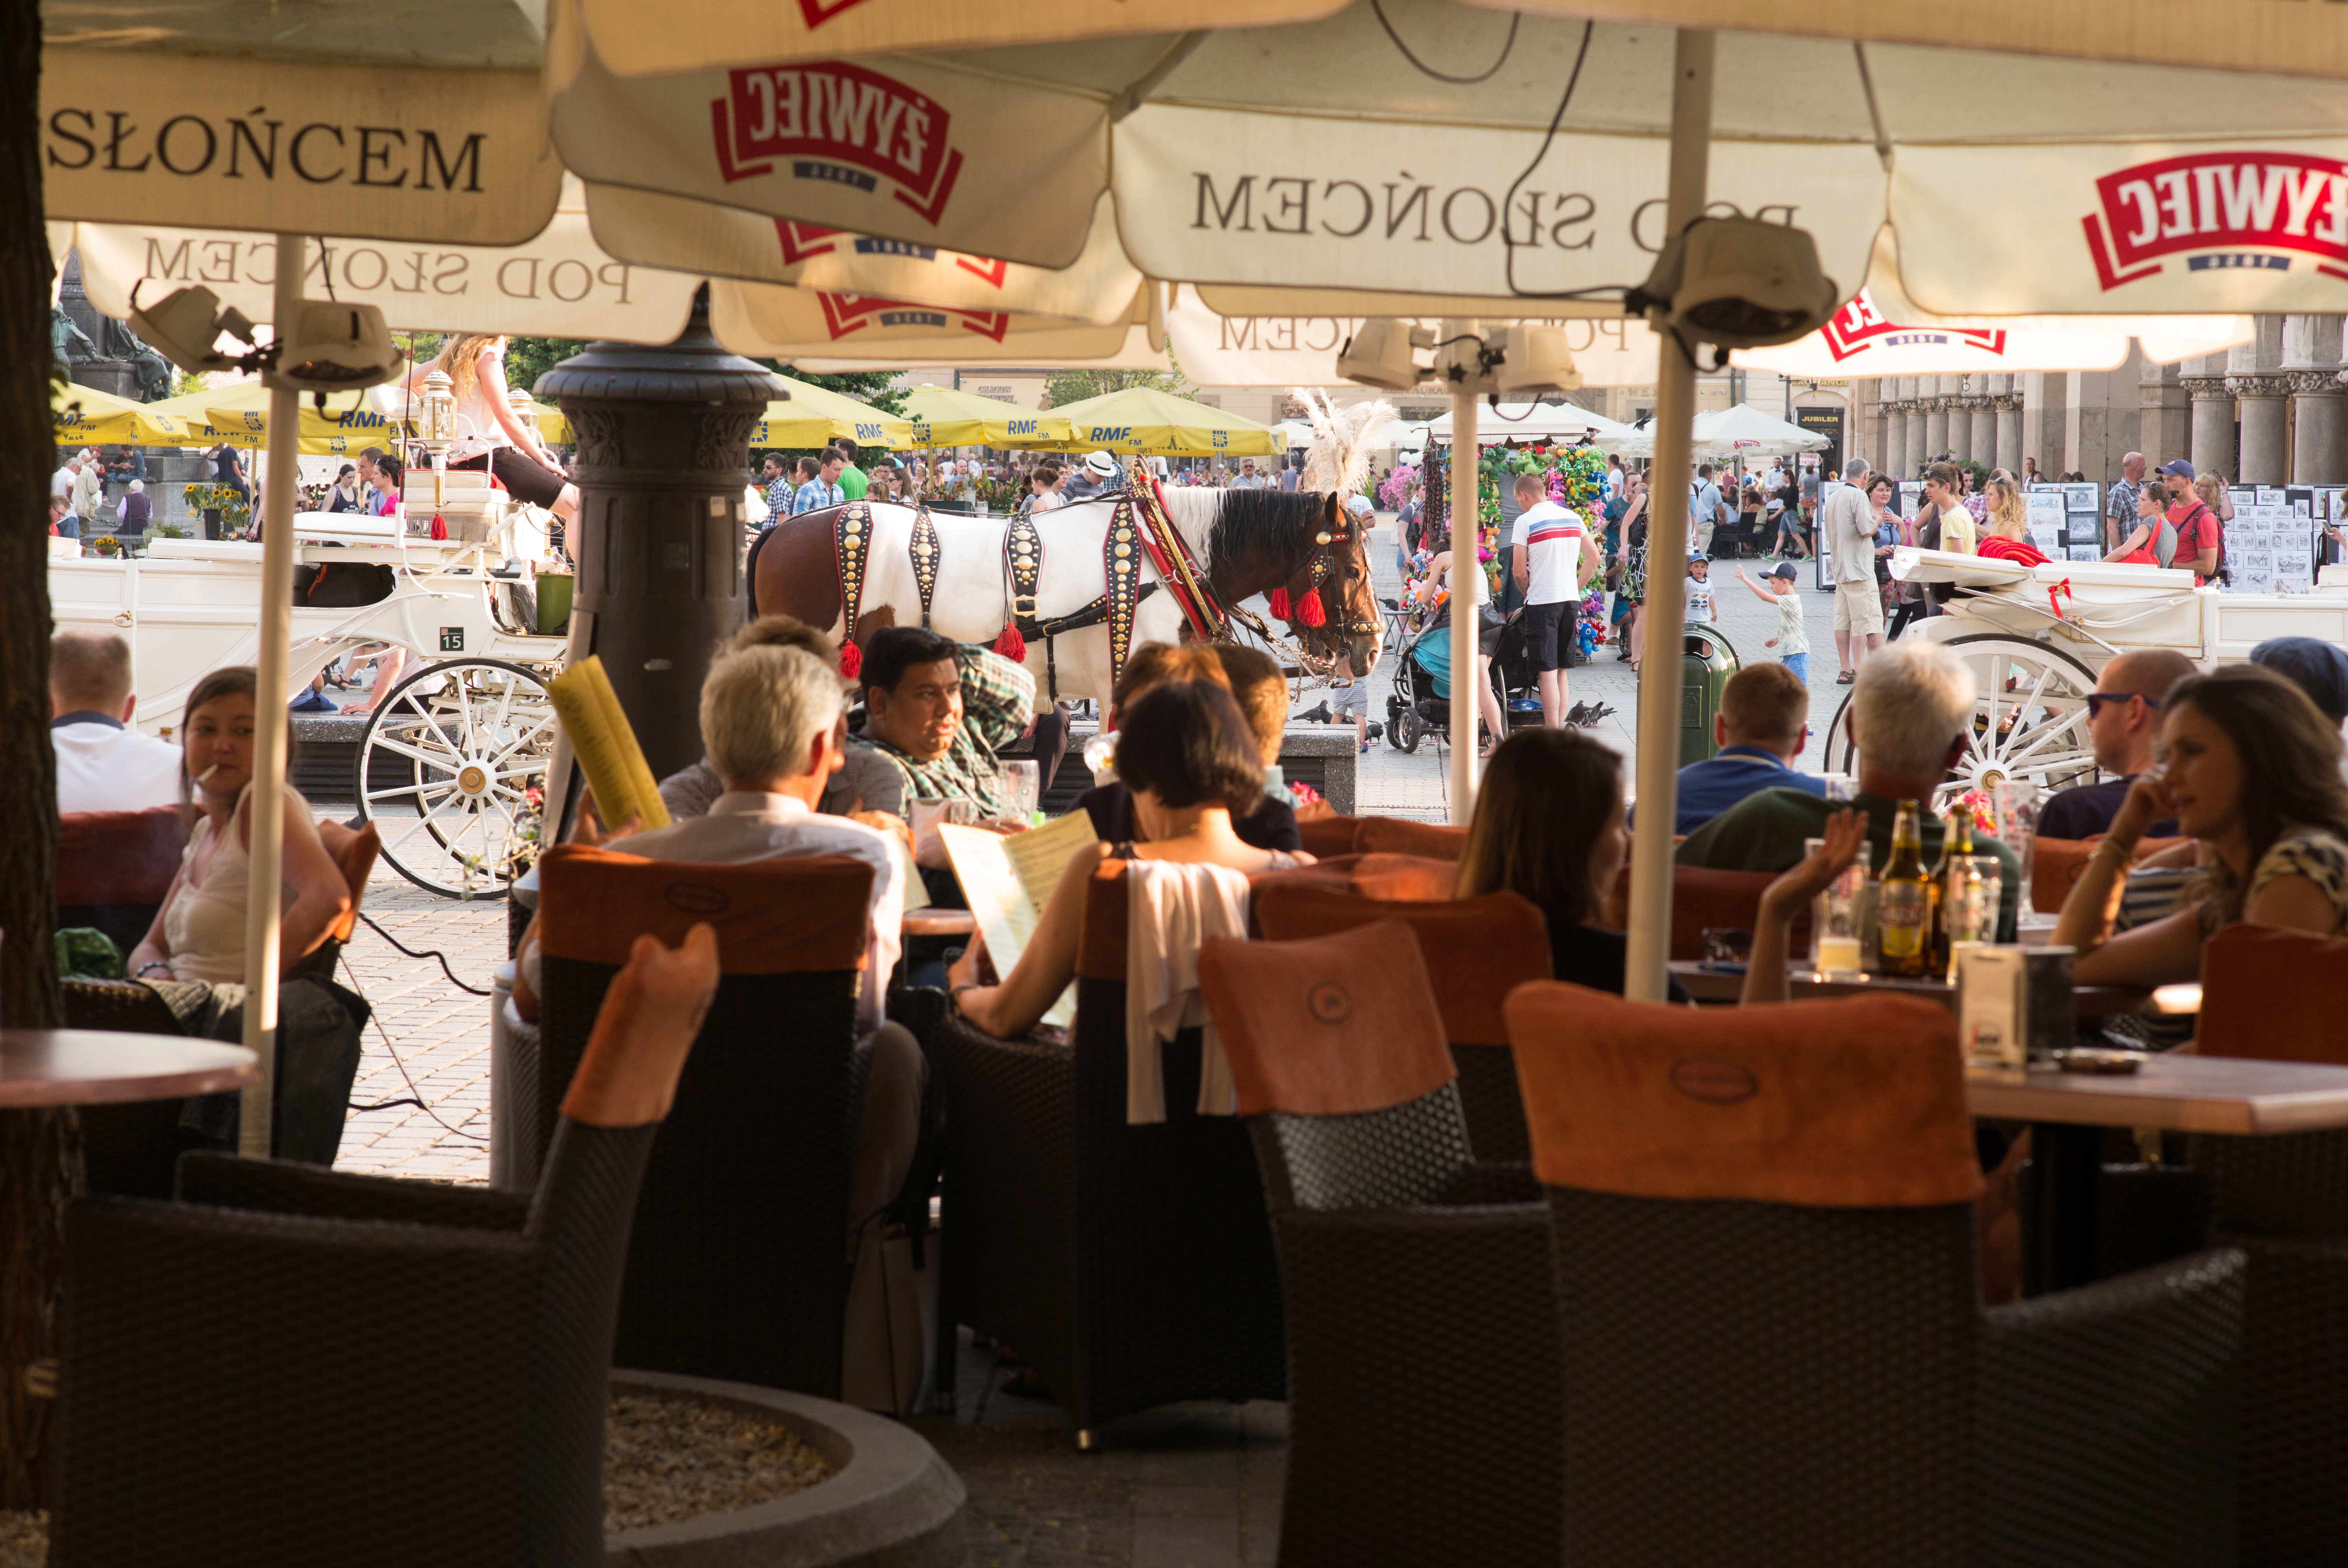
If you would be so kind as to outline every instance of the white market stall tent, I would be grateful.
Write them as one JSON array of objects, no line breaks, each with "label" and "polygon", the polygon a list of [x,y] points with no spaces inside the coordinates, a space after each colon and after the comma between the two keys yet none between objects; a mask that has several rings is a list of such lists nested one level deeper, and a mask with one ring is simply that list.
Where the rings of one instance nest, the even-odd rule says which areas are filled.
[{"label": "white market stall tent", "polygon": [[[1480,411],[1476,426],[1478,446],[1498,446],[1509,440],[1579,440],[1586,435],[1600,450],[1613,453],[1632,450],[1643,437],[1635,427],[1571,404],[1502,403],[1495,409],[1488,406]],[[1413,428],[1425,430],[1431,440],[1448,443],[1453,436],[1453,418],[1449,413]]]}]

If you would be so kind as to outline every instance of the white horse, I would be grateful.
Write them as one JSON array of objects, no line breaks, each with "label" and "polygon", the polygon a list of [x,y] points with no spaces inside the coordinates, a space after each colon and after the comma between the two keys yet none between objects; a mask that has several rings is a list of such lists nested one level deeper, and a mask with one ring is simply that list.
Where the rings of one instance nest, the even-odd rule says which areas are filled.
[{"label": "white horse", "polygon": [[[1226,607],[1276,589],[1287,592],[1287,620],[1297,639],[1318,652],[1346,651],[1356,673],[1366,673],[1378,656],[1382,628],[1361,532],[1329,494],[1175,487],[1165,492],[1169,518],[1190,549],[1197,569]],[[840,507],[805,513],[775,525],[754,541],[749,562],[752,614],[786,613],[828,631],[836,641],[862,640],[881,625],[925,623],[911,552],[916,509],[890,502],[870,503],[870,544],[860,608],[851,628],[842,598],[832,534]],[[1010,519],[932,512],[940,557],[927,624],[957,643],[994,644],[1010,620],[1010,584],[1004,547]],[[1105,594],[1104,546],[1119,497],[1113,495],[1069,504],[1034,519],[1044,544],[1035,619],[1045,622],[1080,611]],[[1035,677],[1038,711],[1058,698],[1091,698],[1107,704],[1115,678],[1106,623],[1052,636],[1027,638],[1024,662]],[[1185,631],[1183,610],[1161,584],[1137,607],[1132,643],[1177,641]],[[1156,585],[1159,574],[1143,555],[1143,582]],[[1316,553],[1327,569],[1317,589],[1313,579]],[[1321,611],[1317,627],[1304,602],[1317,597]]]}]

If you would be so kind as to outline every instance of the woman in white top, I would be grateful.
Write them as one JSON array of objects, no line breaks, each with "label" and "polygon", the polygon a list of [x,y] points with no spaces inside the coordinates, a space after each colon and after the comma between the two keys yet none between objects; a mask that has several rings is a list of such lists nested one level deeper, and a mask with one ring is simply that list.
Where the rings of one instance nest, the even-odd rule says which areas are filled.
[{"label": "woman in white top", "polygon": [[1067,503],[1061,490],[1066,477],[1056,463],[1047,460],[1038,464],[1029,474],[1030,492],[1028,509],[1031,515],[1058,508]]},{"label": "woman in white top", "polygon": [[484,334],[450,335],[435,359],[410,369],[405,385],[413,409],[420,397],[424,376],[436,368],[450,376],[458,438],[451,446],[451,468],[492,472],[516,499],[550,510],[567,524],[576,514],[578,494],[536,435],[513,415],[501,363],[507,338]]},{"label": "woman in white top", "polygon": [[[244,982],[251,811],[244,802],[252,774],[255,728],[255,672],[249,667],[229,667],[205,677],[191,693],[183,723],[183,789],[191,790],[198,821],[156,920],[129,959],[133,977],[234,983]],[[281,916],[281,973],[311,950],[349,907],[349,896],[340,872],[322,844],[305,800],[290,787],[285,792],[282,878],[291,892]]]}]

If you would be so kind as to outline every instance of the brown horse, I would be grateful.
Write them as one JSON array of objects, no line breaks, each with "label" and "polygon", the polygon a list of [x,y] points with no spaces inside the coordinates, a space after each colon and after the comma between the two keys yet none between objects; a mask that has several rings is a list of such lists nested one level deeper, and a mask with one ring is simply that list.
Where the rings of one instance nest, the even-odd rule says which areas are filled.
[{"label": "brown horse", "polygon": [[[1365,674],[1378,658],[1383,620],[1375,597],[1362,528],[1331,494],[1175,487],[1165,492],[1169,514],[1220,601],[1229,607],[1280,589],[1287,591],[1289,632],[1309,651],[1326,658],[1344,652],[1356,674]],[[781,519],[753,541],[748,571],[752,614],[782,613],[847,638],[833,543],[834,507]],[[927,624],[958,642],[993,643],[1007,622],[1009,590],[1002,549],[1008,519],[933,512],[941,558]],[[1045,547],[1035,614],[1045,620],[1075,613],[1104,594],[1102,546],[1118,496],[1073,503],[1035,518]],[[854,638],[860,644],[881,625],[925,623],[910,554],[914,508],[871,502],[871,549]],[[1097,626],[1058,636],[1048,651],[1038,638],[1027,649],[1026,662],[1036,677],[1039,706],[1061,695],[1107,700],[1113,680],[1107,628]],[[1174,597],[1160,590],[1144,597],[1137,611],[1134,641],[1175,641],[1188,632]],[[1322,625],[1310,626],[1296,619],[1312,598],[1319,600]]]}]

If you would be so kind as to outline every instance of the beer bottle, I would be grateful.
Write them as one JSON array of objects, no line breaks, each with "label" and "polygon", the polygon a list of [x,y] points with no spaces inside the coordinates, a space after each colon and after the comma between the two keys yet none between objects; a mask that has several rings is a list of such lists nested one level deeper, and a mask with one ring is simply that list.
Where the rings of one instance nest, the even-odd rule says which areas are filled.
[{"label": "beer bottle", "polygon": [[1936,960],[1940,973],[1952,979],[1952,941],[1974,939],[1984,887],[1977,868],[1969,864],[1974,854],[1972,812],[1960,801],[1952,817],[1949,832],[1944,836],[1943,876],[1940,897],[1942,931]]},{"label": "beer bottle", "polygon": [[1921,979],[1926,976],[1930,960],[1930,884],[1922,862],[1919,802],[1911,799],[1900,802],[1895,820],[1890,857],[1880,880],[1878,908],[1878,938],[1880,973],[1892,978]]}]

